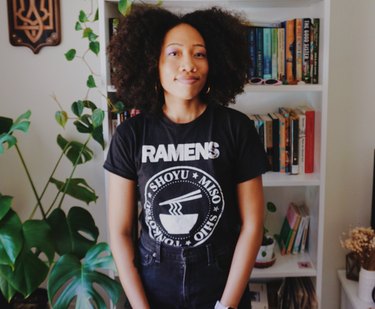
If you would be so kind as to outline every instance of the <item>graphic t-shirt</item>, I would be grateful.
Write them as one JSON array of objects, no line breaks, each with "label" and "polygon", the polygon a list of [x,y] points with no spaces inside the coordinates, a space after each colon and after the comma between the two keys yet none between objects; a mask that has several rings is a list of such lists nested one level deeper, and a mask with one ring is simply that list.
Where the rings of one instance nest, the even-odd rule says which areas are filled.
[{"label": "graphic t-shirt", "polygon": [[253,124],[246,115],[230,108],[212,104],[194,121],[184,124],[176,124],[164,117],[158,117],[141,114],[127,120],[118,127],[112,139],[108,155],[104,167],[109,171],[122,177],[137,181],[142,206],[141,219],[142,231],[146,233],[154,240],[171,246],[193,247],[204,243],[209,239],[223,239],[236,234],[240,221],[236,193],[237,184],[256,177],[268,170],[267,159],[263,147]]}]

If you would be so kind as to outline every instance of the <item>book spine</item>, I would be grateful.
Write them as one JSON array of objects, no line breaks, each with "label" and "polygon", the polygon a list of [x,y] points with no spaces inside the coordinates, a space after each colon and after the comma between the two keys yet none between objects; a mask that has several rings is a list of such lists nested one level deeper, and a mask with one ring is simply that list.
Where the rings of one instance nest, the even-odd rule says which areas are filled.
[{"label": "book spine", "polygon": [[263,76],[263,28],[258,27],[255,31],[256,31],[256,76],[262,78]]},{"label": "book spine", "polygon": [[286,76],[286,80],[288,84],[295,84],[295,19],[286,21],[285,34],[285,56]]},{"label": "book spine", "polygon": [[257,76],[256,73],[256,41],[255,28],[253,27],[249,27],[248,30],[248,37],[249,51],[250,63],[249,70],[249,74],[248,78],[250,79]]},{"label": "book spine", "polygon": [[280,152],[279,147],[280,135],[279,120],[276,114],[274,113],[267,114],[271,117],[272,121],[272,146],[273,144],[272,151],[272,170],[276,172],[280,172]]},{"label": "book spine", "polygon": [[319,82],[319,39],[320,23],[320,19],[315,17],[312,21],[313,28],[312,26],[314,44],[313,45],[313,62],[312,79],[312,83],[314,84],[318,84]]},{"label": "book spine", "polygon": [[298,157],[299,151],[298,153],[299,129],[299,124],[298,117],[291,117],[290,126],[290,134],[291,154],[291,169],[290,173],[293,175],[297,175],[299,171],[299,164],[298,160],[299,156]]},{"label": "book spine", "polygon": [[279,128],[280,132],[279,134],[280,138],[279,143],[280,163],[280,172],[282,173],[286,173],[286,121],[285,117],[281,114],[278,113],[277,115],[279,119]]},{"label": "book spine", "polygon": [[304,114],[300,113],[299,116],[299,147],[298,151],[299,165],[299,174],[305,174],[305,153],[306,133],[306,118]]},{"label": "book spine", "polygon": [[272,52],[272,78],[274,79],[278,79],[278,28],[272,28],[271,30],[272,42],[271,46]]},{"label": "book spine", "polygon": [[305,173],[313,173],[314,171],[314,154],[315,132],[314,134],[315,128],[315,111],[313,110],[308,110],[310,111],[306,111],[306,146],[305,167]]},{"label": "book spine", "polygon": [[302,81],[302,61],[303,41],[303,19],[301,18],[297,18],[295,22],[295,42],[296,72],[296,80],[298,81]]},{"label": "book spine", "polygon": [[285,173],[290,173],[291,167],[291,159],[290,132],[290,118],[288,110],[285,108],[281,107],[280,109],[279,107],[279,111],[283,116],[285,120]]},{"label": "book spine", "polygon": [[272,76],[272,49],[271,45],[272,39],[271,28],[264,28],[263,31],[263,78],[266,79],[270,79]]},{"label": "book spine", "polygon": [[303,21],[303,56],[302,54],[303,61],[302,80],[306,83],[311,83],[310,72],[310,28],[311,22],[310,18],[304,18]]},{"label": "book spine", "polygon": [[282,81],[286,80],[285,79],[285,28],[278,28],[278,75],[278,79]]}]

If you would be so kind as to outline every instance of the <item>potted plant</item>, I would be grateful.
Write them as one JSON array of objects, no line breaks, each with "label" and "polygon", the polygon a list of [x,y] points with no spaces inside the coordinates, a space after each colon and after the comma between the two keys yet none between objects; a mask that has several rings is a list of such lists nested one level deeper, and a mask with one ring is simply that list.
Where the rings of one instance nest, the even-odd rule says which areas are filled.
[{"label": "potted plant", "polygon": [[257,268],[264,268],[272,266],[276,260],[274,252],[275,242],[275,238],[269,234],[269,230],[266,225],[267,225],[267,221],[269,213],[275,213],[277,209],[276,205],[271,202],[267,202],[265,209],[265,217],[264,221],[263,234],[262,243],[256,258],[255,265],[253,265]]}]

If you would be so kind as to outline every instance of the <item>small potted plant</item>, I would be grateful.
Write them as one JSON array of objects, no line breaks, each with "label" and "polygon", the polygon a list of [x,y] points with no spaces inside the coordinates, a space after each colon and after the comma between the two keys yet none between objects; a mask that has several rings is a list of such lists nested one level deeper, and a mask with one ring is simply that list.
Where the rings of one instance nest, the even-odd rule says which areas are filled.
[{"label": "small potted plant", "polygon": [[266,226],[269,213],[275,213],[277,209],[276,205],[271,202],[267,202],[265,209],[266,210],[265,215],[263,231],[263,236],[262,243],[257,256],[256,261],[254,266],[257,268],[264,268],[272,266],[276,260],[274,252],[275,242],[275,238],[269,234],[269,230]]}]

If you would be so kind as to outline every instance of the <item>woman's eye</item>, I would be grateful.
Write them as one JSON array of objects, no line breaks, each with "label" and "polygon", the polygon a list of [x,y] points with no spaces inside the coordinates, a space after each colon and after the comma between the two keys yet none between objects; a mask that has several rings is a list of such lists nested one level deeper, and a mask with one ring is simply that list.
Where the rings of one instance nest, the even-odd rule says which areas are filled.
[{"label": "woman's eye", "polygon": [[177,54],[177,52],[175,51],[170,51],[172,52],[168,52],[168,56],[176,56]]},{"label": "woman's eye", "polygon": [[206,54],[202,52],[199,52],[194,55],[198,58],[206,58]]}]

